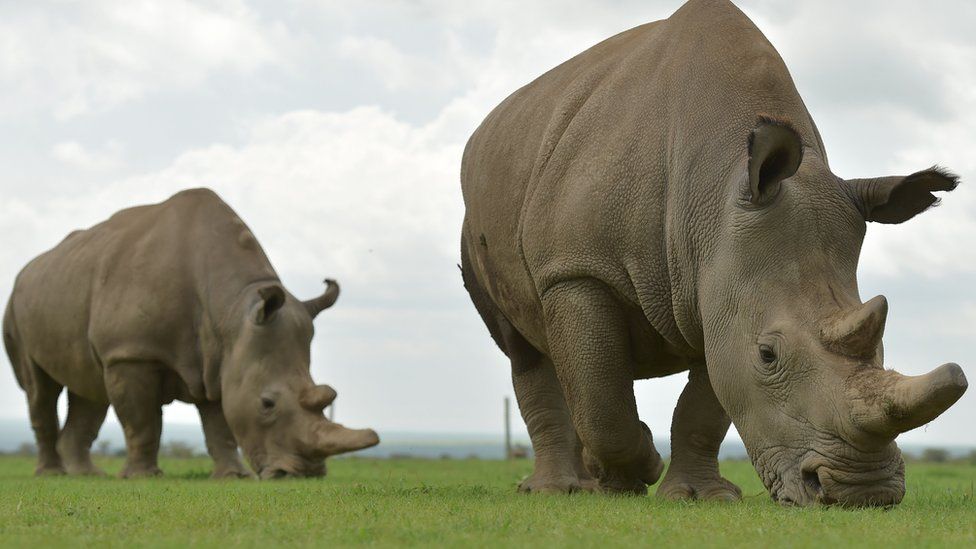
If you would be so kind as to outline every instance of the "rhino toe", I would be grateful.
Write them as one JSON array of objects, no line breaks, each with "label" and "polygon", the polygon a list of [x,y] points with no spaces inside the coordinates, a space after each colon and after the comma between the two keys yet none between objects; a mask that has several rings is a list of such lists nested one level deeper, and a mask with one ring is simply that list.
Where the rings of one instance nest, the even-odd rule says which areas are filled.
[{"label": "rhino toe", "polygon": [[741,489],[733,483],[721,477],[708,479],[698,479],[675,476],[677,477],[666,478],[656,492],[656,496],[660,498],[674,501],[685,500],[701,500],[727,502],[735,502],[741,500]]}]

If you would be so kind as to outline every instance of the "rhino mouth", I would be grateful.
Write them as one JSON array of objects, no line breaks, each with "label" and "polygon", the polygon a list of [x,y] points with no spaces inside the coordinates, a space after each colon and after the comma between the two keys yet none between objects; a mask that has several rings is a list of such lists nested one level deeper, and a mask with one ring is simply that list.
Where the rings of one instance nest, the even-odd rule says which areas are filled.
[{"label": "rhino mouth", "polygon": [[[848,507],[887,507],[899,504],[905,494],[904,473],[904,462],[898,449],[893,445],[879,452],[864,453],[851,447],[843,447],[843,454],[818,450],[779,452],[775,457],[765,453],[766,459],[756,462],[756,468],[773,500],[783,506],[799,506],[818,505]],[[764,467],[764,462],[774,462],[782,467]]]},{"label": "rhino mouth", "polygon": [[267,465],[260,468],[258,475],[261,480],[279,480],[293,478],[321,477],[326,475],[326,469],[324,459],[321,463],[317,463],[310,462],[299,466],[278,464],[276,465]]},{"label": "rhino mouth", "polygon": [[904,477],[904,463],[899,453],[895,453],[885,462],[874,468],[860,468],[852,470],[849,464],[814,458],[810,460],[801,467],[801,477],[808,491],[814,495],[814,502],[825,505],[837,505],[851,507],[884,507],[896,505],[901,502],[905,492]]}]

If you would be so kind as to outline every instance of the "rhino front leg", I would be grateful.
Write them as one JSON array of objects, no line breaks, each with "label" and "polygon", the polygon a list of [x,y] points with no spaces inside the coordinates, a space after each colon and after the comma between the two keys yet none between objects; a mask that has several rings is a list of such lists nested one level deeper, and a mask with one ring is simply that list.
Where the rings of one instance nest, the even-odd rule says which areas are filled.
[{"label": "rhino front leg", "polygon": [[58,451],[62,458],[68,473],[75,475],[104,475],[103,471],[92,463],[90,449],[98,434],[107,412],[108,404],[93,402],[68,391],[68,412],[66,421],[58,439]]},{"label": "rhino front leg", "polygon": [[105,367],[105,382],[110,401],[123,428],[127,450],[126,464],[120,474],[122,478],[157,476],[163,474],[158,465],[158,457],[162,424],[162,378],[159,364],[136,362],[117,362]]},{"label": "rhino front leg", "polygon": [[702,363],[689,371],[689,380],[680,397],[673,416],[671,436],[672,451],[671,462],[664,479],[657,491],[657,496],[668,499],[698,499],[728,501],[741,500],[741,491],[738,486],[723,478],[719,473],[718,454],[721,443],[729,428],[731,421],[719,403],[713,391],[705,368]]},{"label": "rhino front leg", "polygon": [[575,426],[585,448],[587,466],[597,479],[601,490],[614,493],[646,493],[646,486],[657,481],[663,469],[663,463],[653,445],[649,430],[639,421],[633,389],[633,368],[624,311],[612,292],[602,282],[592,279],[577,279],[555,285],[544,294],[542,301],[545,314],[549,348]]},{"label": "rhino front leg", "polygon": [[214,470],[211,478],[249,478],[254,477],[242,463],[237,442],[228,425],[220,403],[207,401],[196,405],[200,415],[208,452],[214,462]]}]

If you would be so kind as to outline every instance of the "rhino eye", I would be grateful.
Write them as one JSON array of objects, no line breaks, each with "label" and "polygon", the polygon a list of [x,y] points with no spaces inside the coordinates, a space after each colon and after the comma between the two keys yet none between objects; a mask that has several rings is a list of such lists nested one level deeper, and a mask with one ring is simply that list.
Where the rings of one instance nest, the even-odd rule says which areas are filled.
[{"label": "rhino eye", "polygon": [[759,352],[760,358],[764,363],[769,364],[775,361],[777,357],[775,352],[770,345],[762,344],[759,347]]},{"label": "rhino eye", "polygon": [[270,410],[274,408],[275,404],[274,400],[267,397],[262,397],[261,402],[262,406],[265,411]]}]

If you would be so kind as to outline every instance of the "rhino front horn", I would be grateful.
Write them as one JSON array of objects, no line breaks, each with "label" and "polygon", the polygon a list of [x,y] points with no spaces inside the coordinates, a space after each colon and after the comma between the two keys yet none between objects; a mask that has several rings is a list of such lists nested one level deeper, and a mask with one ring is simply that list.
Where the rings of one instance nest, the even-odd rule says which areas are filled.
[{"label": "rhino front horn", "polygon": [[333,422],[329,427],[321,433],[318,448],[326,456],[331,456],[368,448],[376,445],[380,442],[378,434],[372,429],[350,429]]},{"label": "rhino front horn", "polygon": [[309,314],[313,319],[322,311],[332,306],[338,299],[340,292],[340,288],[338,282],[333,279],[325,279],[326,289],[322,295],[316,298],[302,302]]},{"label": "rhino front horn", "polygon": [[917,376],[905,376],[893,371],[875,371],[866,379],[858,380],[860,384],[874,385],[871,397],[854,399],[855,406],[851,416],[855,424],[863,430],[876,435],[890,438],[930,422],[940,415],[957,401],[964,393],[968,386],[967,378],[958,364],[947,363],[926,374]]}]

